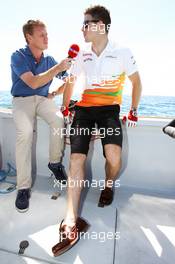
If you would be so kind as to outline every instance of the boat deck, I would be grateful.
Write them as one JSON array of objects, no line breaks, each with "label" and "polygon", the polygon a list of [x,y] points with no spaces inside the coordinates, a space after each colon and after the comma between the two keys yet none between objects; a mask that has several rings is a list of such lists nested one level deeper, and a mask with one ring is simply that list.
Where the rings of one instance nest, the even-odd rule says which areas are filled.
[{"label": "boat deck", "polygon": [[[92,263],[111,264],[174,264],[175,254],[175,229],[174,225],[175,219],[175,197],[172,195],[156,193],[152,193],[145,190],[140,190],[132,188],[121,187],[116,189],[114,201],[111,206],[103,208],[96,207],[100,193],[100,189],[89,189],[84,198],[84,204],[81,215],[88,220],[91,226],[86,236],[79,241],[74,247],[64,254],[56,258],[52,256],[51,247],[58,241],[59,237],[58,230],[60,222],[64,216],[66,206],[66,190],[59,190],[57,186],[55,188],[53,180],[54,179],[38,176],[32,192],[29,211],[25,213],[21,213],[17,212],[14,206],[16,191],[8,194],[1,195],[0,226],[1,226],[0,245],[0,263],[5,264],[13,263],[14,264],[58,263],[63,264],[88,264]],[[23,240],[29,240],[29,246],[25,251],[23,256],[18,256],[19,244]],[[61,195],[57,200],[51,199],[52,194],[56,191],[60,191]]]},{"label": "boat deck", "polygon": [[[96,207],[100,194],[100,186],[84,191],[84,204],[80,215],[88,220],[91,226],[86,236],[70,250],[59,257],[52,257],[51,247],[59,241],[59,224],[64,217],[66,208],[66,190],[61,190],[61,196],[56,200],[51,199],[52,194],[60,189],[54,186],[53,178],[49,178],[49,171],[47,167],[49,148],[49,130],[47,126],[42,120],[38,119],[37,128],[34,132],[34,140],[32,156],[32,175],[37,175],[32,194],[29,211],[23,214],[16,211],[15,206],[16,191],[0,196],[0,264],[39,264],[43,263],[80,264],[174,264],[175,254],[175,184],[174,163],[175,141],[162,133],[162,129],[170,120],[140,118],[139,126],[132,130],[123,125],[123,132],[124,138],[122,156],[122,168],[120,174],[120,188],[115,188],[115,197],[112,205],[105,208]],[[15,129],[11,113],[0,111],[0,168],[5,170],[8,162],[15,166]],[[104,177],[104,160],[102,155],[101,140],[91,141],[86,170],[89,179],[94,179],[99,183]],[[25,251],[23,256],[18,256],[19,244],[23,240],[29,240],[29,246]],[[65,148],[64,164],[67,170],[69,166],[70,149],[69,141]]]}]

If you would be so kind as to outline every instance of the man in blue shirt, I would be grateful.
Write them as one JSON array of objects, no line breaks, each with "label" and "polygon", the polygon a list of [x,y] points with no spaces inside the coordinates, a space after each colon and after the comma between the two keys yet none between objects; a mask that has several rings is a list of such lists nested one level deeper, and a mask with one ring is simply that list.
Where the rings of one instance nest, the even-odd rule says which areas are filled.
[{"label": "man in blue shirt", "polygon": [[54,77],[64,78],[68,75],[62,72],[69,69],[71,64],[71,59],[68,58],[64,60],[59,64],[55,61],[53,57],[44,54],[43,51],[47,49],[48,45],[48,39],[46,27],[44,23],[38,20],[29,20],[23,27],[23,32],[27,43],[26,47],[13,53],[11,57],[12,83],[12,87],[11,92],[13,96],[13,115],[17,133],[16,144],[16,156],[17,178],[17,185],[18,191],[15,204],[18,211],[23,212],[28,211],[29,205],[30,191],[32,182],[31,171],[31,156],[34,122],[37,115],[46,121],[50,127],[50,144],[49,157],[50,161],[48,165],[49,169],[53,172],[57,180],[64,182],[66,181],[66,177],[63,165],[61,163],[64,145],[64,139],[61,135],[61,133],[54,133],[54,131],[58,131],[62,129],[64,125],[62,114],[58,110],[52,98],[64,91],[64,85],[50,94],[49,89],[50,86]]}]

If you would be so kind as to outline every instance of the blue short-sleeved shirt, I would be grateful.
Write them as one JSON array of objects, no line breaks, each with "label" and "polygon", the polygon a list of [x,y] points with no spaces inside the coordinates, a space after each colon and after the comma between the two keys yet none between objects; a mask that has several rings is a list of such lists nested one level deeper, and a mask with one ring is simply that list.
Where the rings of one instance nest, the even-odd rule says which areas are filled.
[{"label": "blue short-sleeved shirt", "polygon": [[[47,96],[50,85],[51,85],[52,81],[51,81],[39,88],[35,89],[33,89],[26,84],[20,77],[23,73],[31,71],[34,75],[37,75],[46,71],[57,64],[57,63],[53,57],[46,55],[43,54],[39,63],[37,63],[28,46],[24,48],[20,49],[12,54],[11,59],[11,67],[12,81],[12,85],[11,94],[14,96],[30,96],[34,95]],[[58,74],[56,77],[61,79],[62,77],[63,79],[62,74]],[[65,72],[64,77],[68,76]]]}]

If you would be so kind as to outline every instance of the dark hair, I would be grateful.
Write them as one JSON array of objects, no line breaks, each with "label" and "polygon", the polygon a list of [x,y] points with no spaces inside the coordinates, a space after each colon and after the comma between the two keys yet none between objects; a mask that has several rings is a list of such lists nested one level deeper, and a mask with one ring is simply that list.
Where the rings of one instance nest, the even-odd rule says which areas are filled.
[{"label": "dark hair", "polygon": [[110,28],[111,23],[111,19],[109,9],[108,11],[105,7],[98,5],[95,6],[91,6],[85,10],[84,15],[87,15],[88,14],[92,16],[93,18],[93,19],[97,20],[101,20],[105,25],[105,30],[107,34]]},{"label": "dark hair", "polygon": [[28,34],[32,35],[33,33],[34,28],[38,26],[45,27],[45,25],[42,21],[38,20],[28,20],[23,26],[23,33],[27,43],[28,43],[28,41],[26,37],[26,34]]}]

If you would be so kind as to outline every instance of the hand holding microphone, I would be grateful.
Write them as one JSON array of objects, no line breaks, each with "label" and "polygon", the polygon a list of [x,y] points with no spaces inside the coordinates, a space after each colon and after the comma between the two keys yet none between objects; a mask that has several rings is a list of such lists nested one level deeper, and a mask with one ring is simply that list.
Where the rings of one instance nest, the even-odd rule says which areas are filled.
[{"label": "hand holding microphone", "polygon": [[[63,73],[64,72],[64,73],[68,70],[70,69],[72,60],[73,59],[67,58],[63,60],[62,60],[59,65],[60,71],[61,72]],[[63,75],[65,74],[61,74]]]},{"label": "hand holding microphone", "polygon": [[[77,56],[80,49],[78,45],[76,44],[72,44],[69,49],[68,51],[68,55],[67,59],[64,60],[60,63],[63,63],[63,67],[64,66],[69,68],[66,68],[63,70],[61,75],[63,76],[65,74],[66,70],[68,70],[71,66],[72,59],[73,59]],[[66,65],[64,65],[65,62]]]}]

